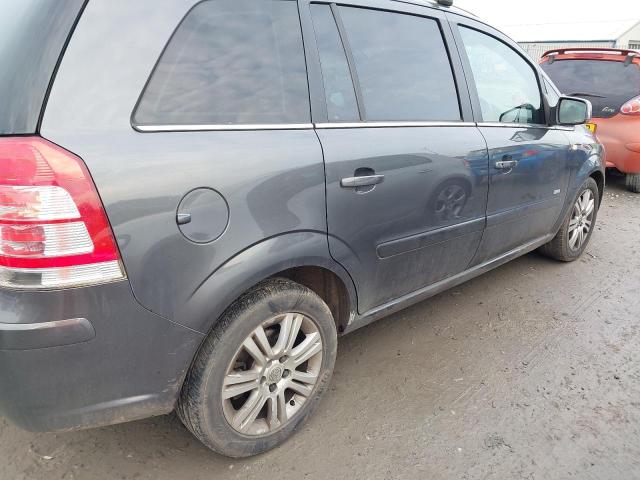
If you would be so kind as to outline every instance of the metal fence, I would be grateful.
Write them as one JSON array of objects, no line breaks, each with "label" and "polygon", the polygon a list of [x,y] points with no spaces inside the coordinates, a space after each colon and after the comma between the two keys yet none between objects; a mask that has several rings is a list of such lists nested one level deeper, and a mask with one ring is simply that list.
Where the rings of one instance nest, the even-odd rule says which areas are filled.
[{"label": "metal fence", "polygon": [[583,42],[561,43],[534,43],[524,42],[519,44],[527,54],[535,61],[539,61],[542,56],[546,51],[554,49],[565,48],[616,48],[637,50],[640,49],[640,44],[616,45],[612,42]]}]

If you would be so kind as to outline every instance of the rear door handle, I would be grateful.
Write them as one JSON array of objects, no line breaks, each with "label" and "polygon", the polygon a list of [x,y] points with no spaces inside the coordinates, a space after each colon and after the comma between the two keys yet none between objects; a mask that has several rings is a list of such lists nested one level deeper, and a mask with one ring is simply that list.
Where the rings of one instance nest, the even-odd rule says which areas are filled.
[{"label": "rear door handle", "polygon": [[341,186],[345,188],[349,188],[369,186],[373,186],[382,183],[384,180],[384,175],[369,175],[367,176],[348,177],[341,179]]}]

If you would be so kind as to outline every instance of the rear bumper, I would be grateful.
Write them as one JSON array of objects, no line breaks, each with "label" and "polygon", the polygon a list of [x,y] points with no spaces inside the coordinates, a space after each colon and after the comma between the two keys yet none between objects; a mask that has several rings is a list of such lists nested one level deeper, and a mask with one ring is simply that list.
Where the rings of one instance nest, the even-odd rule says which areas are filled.
[{"label": "rear bumper", "polygon": [[596,135],[599,141],[605,146],[607,166],[616,168],[623,173],[640,173],[640,116],[627,116],[619,114],[613,117],[605,119],[599,118],[595,118],[591,121],[597,125]]},{"label": "rear bumper", "polygon": [[56,431],[105,425],[167,413],[173,409],[183,380],[192,358],[202,339],[202,335],[172,323],[144,309],[134,298],[127,281],[107,285],[50,292],[21,292],[0,290],[0,414],[25,429],[37,431]]}]

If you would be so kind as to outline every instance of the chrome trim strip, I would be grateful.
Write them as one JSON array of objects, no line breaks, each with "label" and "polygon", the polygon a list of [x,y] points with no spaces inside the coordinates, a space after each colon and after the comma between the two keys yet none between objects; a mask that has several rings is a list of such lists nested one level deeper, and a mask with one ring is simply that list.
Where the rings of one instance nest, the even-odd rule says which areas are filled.
[{"label": "chrome trim strip", "polygon": [[564,130],[573,130],[573,127],[526,124],[487,122],[453,122],[449,121],[405,122],[346,122],[306,124],[258,124],[236,125],[132,125],[135,130],[142,133],[159,132],[183,132],[206,131],[249,131],[282,130],[329,129],[379,128],[400,128],[423,127],[468,127],[472,126],[485,127],[516,128],[530,128]]},{"label": "chrome trim strip", "polygon": [[471,122],[355,122],[351,123],[319,123],[315,124],[315,129],[337,129],[360,128],[381,128],[414,127],[464,127],[475,126],[475,123]]},{"label": "chrome trim strip", "polygon": [[134,129],[140,132],[170,132],[203,131],[241,131],[264,130],[296,130],[311,129],[315,127],[310,123],[306,124],[257,124],[235,125],[133,125]]},{"label": "chrome trim strip", "polygon": [[547,125],[535,124],[513,123],[489,122],[478,122],[477,125],[479,127],[491,127],[514,128],[535,128],[546,129],[551,128]]},{"label": "chrome trim strip", "polygon": [[478,122],[476,125],[479,127],[486,127],[509,128],[519,128],[555,130],[559,130],[570,131],[574,130],[574,127],[558,125],[551,126],[547,125],[535,124],[508,123],[491,122]]}]

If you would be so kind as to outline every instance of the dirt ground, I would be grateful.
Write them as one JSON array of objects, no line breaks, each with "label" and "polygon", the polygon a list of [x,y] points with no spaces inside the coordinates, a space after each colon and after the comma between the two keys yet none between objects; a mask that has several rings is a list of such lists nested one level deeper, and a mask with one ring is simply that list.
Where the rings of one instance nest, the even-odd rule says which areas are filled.
[{"label": "dirt ground", "polygon": [[56,435],[23,433],[0,418],[0,479],[193,479],[489,479],[640,479],[640,196],[625,192],[620,178],[612,177],[609,184],[594,237],[583,259],[564,266],[533,253],[446,293],[342,338],[332,387],[315,416],[292,440],[274,451],[249,460],[229,460],[213,454],[194,440],[173,415],[97,430]]}]

